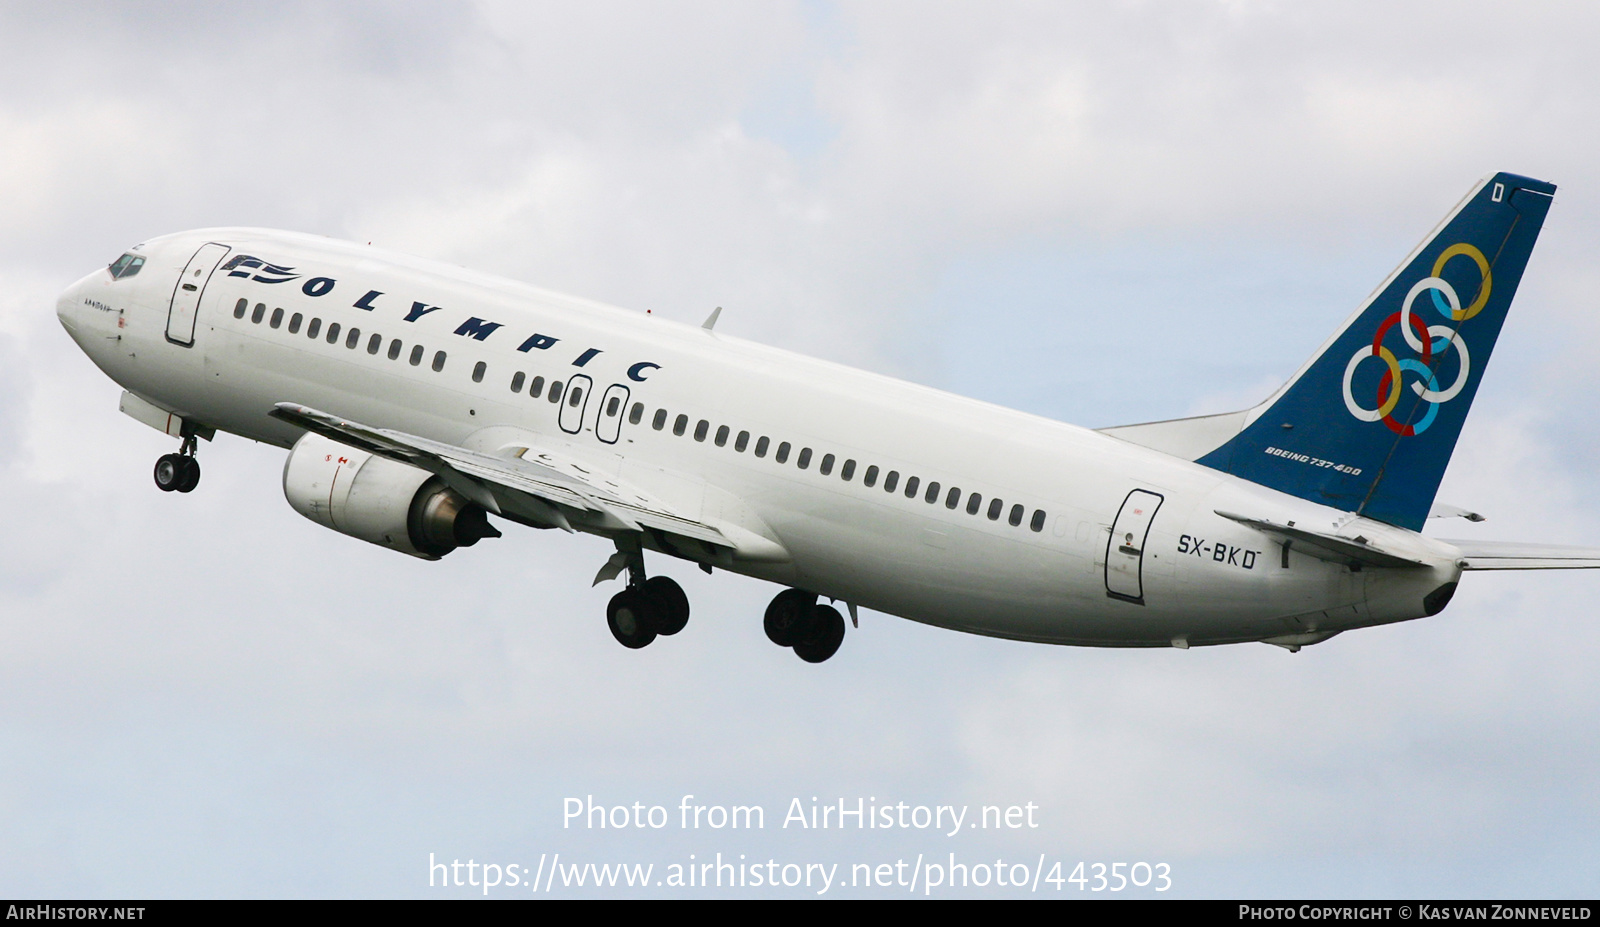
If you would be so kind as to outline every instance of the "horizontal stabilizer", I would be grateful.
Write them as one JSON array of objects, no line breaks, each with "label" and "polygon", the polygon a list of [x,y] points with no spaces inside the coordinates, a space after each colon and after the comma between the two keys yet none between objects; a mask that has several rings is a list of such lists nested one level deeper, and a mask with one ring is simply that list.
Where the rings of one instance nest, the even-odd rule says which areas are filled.
[{"label": "horizontal stabilizer", "polygon": [[1217,510],[1214,514],[1254,528],[1274,537],[1297,552],[1328,561],[1353,566],[1367,566],[1385,568],[1412,568],[1433,566],[1428,561],[1405,556],[1379,549],[1363,536],[1347,537],[1272,522]]},{"label": "horizontal stabilizer", "polygon": [[1460,563],[1463,570],[1595,569],[1600,568],[1600,548],[1590,548],[1510,542],[1463,540],[1444,540],[1460,551]]},{"label": "horizontal stabilizer", "polygon": [[1479,513],[1451,505],[1435,502],[1431,508],[1428,517],[1430,519],[1440,518],[1459,517],[1475,523],[1485,521],[1486,517]]}]

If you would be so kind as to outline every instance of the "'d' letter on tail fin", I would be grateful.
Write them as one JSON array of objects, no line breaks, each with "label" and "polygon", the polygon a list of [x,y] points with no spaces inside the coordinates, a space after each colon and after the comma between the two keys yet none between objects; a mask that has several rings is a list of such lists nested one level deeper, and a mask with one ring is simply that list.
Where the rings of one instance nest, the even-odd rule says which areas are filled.
[{"label": "'d' letter on tail fin", "polygon": [[1482,182],[1299,373],[1263,405],[1249,412],[1249,423],[1233,437],[1198,462],[1290,494],[1417,531],[1423,525],[1556,188],[1551,184],[1501,172]]}]

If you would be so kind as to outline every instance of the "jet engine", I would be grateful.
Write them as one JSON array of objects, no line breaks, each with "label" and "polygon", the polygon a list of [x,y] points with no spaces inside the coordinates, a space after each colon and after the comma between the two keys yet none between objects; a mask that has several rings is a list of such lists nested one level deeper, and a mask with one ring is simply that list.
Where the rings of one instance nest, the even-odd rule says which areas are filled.
[{"label": "jet engine", "polygon": [[283,476],[284,493],[291,506],[307,518],[341,533],[424,559],[435,560],[459,547],[471,546],[482,538],[502,536],[488,521],[485,510],[453,490],[427,471],[347,446],[313,433],[307,433],[295,444],[286,461]]}]

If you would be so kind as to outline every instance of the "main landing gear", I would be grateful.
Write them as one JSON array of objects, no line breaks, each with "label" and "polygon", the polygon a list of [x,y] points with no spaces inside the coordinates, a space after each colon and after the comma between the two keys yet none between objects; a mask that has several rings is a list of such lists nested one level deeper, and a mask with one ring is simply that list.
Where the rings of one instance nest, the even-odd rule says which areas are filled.
[{"label": "main landing gear", "polygon": [[164,492],[176,491],[186,493],[190,492],[198,485],[201,473],[196,455],[196,438],[192,435],[185,435],[179,452],[167,454],[159,458],[155,466],[153,475],[157,487]]},{"label": "main landing gear", "polygon": [[[688,598],[677,582],[665,576],[646,577],[642,549],[636,539],[625,536],[617,540],[617,550],[595,577],[595,584],[617,578],[626,569],[629,585],[610,599],[606,611],[608,627],[618,642],[631,649],[645,648],[659,636],[675,635],[686,626],[690,611]],[[822,663],[836,654],[846,634],[845,620],[836,608],[818,603],[818,594],[797,589],[786,589],[774,598],[765,612],[764,629],[770,640],[781,646],[791,648],[804,662]]]},{"label": "main landing gear", "polygon": [[646,577],[643,561],[643,552],[636,540],[624,539],[617,542],[618,550],[596,577],[596,583],[614,578],[626,568],[629,586],[611,598],[607,608],[607,624],[618,642],[631,649],[643,648],[653,642],[657,636],[676,634],[686,626],[690,612],[689,600],[681,587],[667,576]]},{"label": "main landing gear", "polygon": [[608,626],[618,642],[631,649],[643,648],[653,642],[658,635],[668,636],[676,634],[686,626],[690,611],[688,599],[681,586],[667,576],[655,576],[635,585],[631,584],[612,598],[607,607]]},{"label": "main landing gear", "polygon": [[789,589],[778,594],[768,606],[764,619],[764,630],[771,641],[780,646],[792,648],[799,657],[809,663],[821,663],[833,656],[842,644],[845,634],[845,620],[834,607],[818,604],[816,594],[797,589]]}]

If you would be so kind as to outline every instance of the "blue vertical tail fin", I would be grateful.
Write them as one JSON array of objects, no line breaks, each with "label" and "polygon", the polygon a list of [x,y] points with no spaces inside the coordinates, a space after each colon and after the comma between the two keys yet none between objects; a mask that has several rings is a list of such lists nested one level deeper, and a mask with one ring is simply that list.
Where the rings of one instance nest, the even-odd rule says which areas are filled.
[{"label": "blue vertical tail fin", "polygon": [[1296,496],[1416,531],[1423,525],[1553,197],[1553,184],[1500,172],[1480,182],[1327,344],[1280,391],[1246,415],[1243,427],[1225,443],[1198,458],[1199,463]]}]

